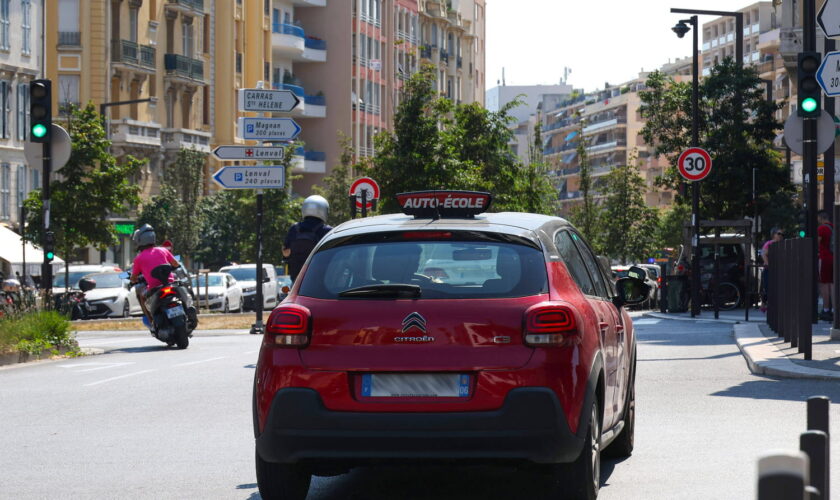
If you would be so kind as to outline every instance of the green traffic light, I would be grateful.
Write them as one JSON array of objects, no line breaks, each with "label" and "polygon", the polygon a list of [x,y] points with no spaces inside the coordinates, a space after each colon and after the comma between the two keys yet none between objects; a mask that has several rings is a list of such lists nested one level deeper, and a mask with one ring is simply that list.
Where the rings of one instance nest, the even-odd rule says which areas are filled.
[{"label": "green traffic light", "polygon": [[47,251],[46,256],[48,260],[53,260],[54,258],[54,253],[52,252],[48,252]]},{"label": "green traffic light", "polygon": [[804,230],[800,230],[799,232],[799,236],[800,238],[804,238],[805,236],[805,232]]},{"label": "green traffic light", "polygon": [[815,111],[818,105],[817,100],[811,97],[809,97],[802,100],[801,105],[802,110],[809,113]]},{"label": "green traffic light", "polygon": [[35,124],[32,128],[32,136],[38,138],[43,138],[47,133],[47,128],[42,124]]}]

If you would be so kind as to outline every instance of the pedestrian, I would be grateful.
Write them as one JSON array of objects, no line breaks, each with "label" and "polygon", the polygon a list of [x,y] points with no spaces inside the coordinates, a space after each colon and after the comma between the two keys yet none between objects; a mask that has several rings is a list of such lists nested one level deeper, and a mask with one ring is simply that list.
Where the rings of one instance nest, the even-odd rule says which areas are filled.
[{"label": "pedestrian", "polygon": [[173,244],[170,240],[167,239],[160,245],[174,255]]},{"label": "pedestrian", "polygon": [[828,212],[824,210],[820,210],[817,215],[819,225],[817,230],[818,242],[819,282],[819,289],[823,304],[822,311],[819,316],[819,320],[829,321],[833,320],[832,306],[833,302],[833,225],[830,221]]},{"label": "pedestrian", "polygon": [[770,239],[765,242],[762,247],[761,254],[763,262],[761,281],[761,288],[762,304],[760,310],[766,313],[769,296],[769,255],[771,244],[784,240],[784,232],[779,228],[775,227],[771,230]]},{"label": "pedestrian", "polygon": [[315,246],[333,227],[326,224],[329,211],[329,204],[323,196],[313,195],[306,198],[301,206],[303,220],[293,225],[289,230],[284,242],[283,256],[287,259],[290,277],[293,284],[299,274],[304,263]]}]

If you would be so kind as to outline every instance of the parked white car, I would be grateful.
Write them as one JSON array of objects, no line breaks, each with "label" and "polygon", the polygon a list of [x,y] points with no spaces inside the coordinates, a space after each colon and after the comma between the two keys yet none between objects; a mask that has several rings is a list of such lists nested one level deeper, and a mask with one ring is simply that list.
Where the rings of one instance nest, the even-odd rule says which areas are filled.
[{"label": "parked white car", "polygon": [[[70,287],[74,289],[78,289],[78,283],[80,279],[89,274],[96,273],[120,271],[122,270],[117,264],[84,264],[80,265],[76,265],[70,265],[67,269],[69,276],[68,282],[70,283]],[[65,279],[67,275],[63,266],[58,271],[54,273],[52,291],[53,295],[64,294],[66,286]]]},{"label": "parked white car", "polygon": [[96,283],[96,287],[85,293],[85,299],[89,304],[91,312],[89,316],[93,318],[116,317],[128,317],[132,315],[141,315],[142,311],[135,292],[130,286],[128,280],[121,278],[122,272],[111,272],[87,274],[82,277],[91,279]]},{"label": "parked white car", "polygon": [[[222,267],[218,272],[231,274],[241,286],[244,298],[244,306],[246,310],[255,310],[256,288],[256,264],[241,264]],[[263,288],[263,310],[270,310],[278,303],[277,280],[274,266],[270,264],[263,264],[264,273]]]},{"label": "parked white car", "polygon": [[244,296],[240,284],[230,273],[220,272],[212,272],[214,273],[202,274],[192,278],[192,286],[200,307],[208,307],[212,310],[220,310],[225,313],[236,311],[240,312],[244,311]]}]

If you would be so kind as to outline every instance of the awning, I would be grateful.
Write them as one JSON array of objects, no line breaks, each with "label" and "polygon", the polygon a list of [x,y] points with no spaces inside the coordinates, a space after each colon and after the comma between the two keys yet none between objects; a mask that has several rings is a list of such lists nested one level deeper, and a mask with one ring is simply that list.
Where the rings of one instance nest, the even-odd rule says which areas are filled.
[{"label": "awning", "polygon": [[[0,261],[0,265],[9,276],[14,276],[16,272],[23,273],[24,246],[20,237],[17,233],[3,226],[0,226]],[[25,244],[26,275],[31,275],[40,276],[44,256],[40,248],[36,247],[29,242]],[[54,268],[59,266],[65,262],[56,255],[52,263]]]},{"label": "awning", "polygon": [[565,163],[569,163],[573,161],[577,155],[577,152],[573,152],[568,154],[567,154],[562,158],[562,162]]},{"label": "awning", "polygon": [[569,141],[578,135],[579,132],[577,131],[572,131],[566,136],[564,140],[567,141]]}]

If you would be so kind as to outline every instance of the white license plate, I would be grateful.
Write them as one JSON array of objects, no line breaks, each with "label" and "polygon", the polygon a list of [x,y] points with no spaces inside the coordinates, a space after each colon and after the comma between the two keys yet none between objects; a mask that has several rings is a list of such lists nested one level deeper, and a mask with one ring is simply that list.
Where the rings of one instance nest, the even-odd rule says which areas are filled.
[{"label": "white license plate", "polygon": [[176,317],[185,315],[185,312],[183,307],[179,305],[174,307],[166,309],[165,312],[167,317],[171,319]]},{"label": "white license plate", "polygon": [[362,396],[367,397],[469,397],[470,376],[461,374],[439,374],[366,374],[362,376]]}]

